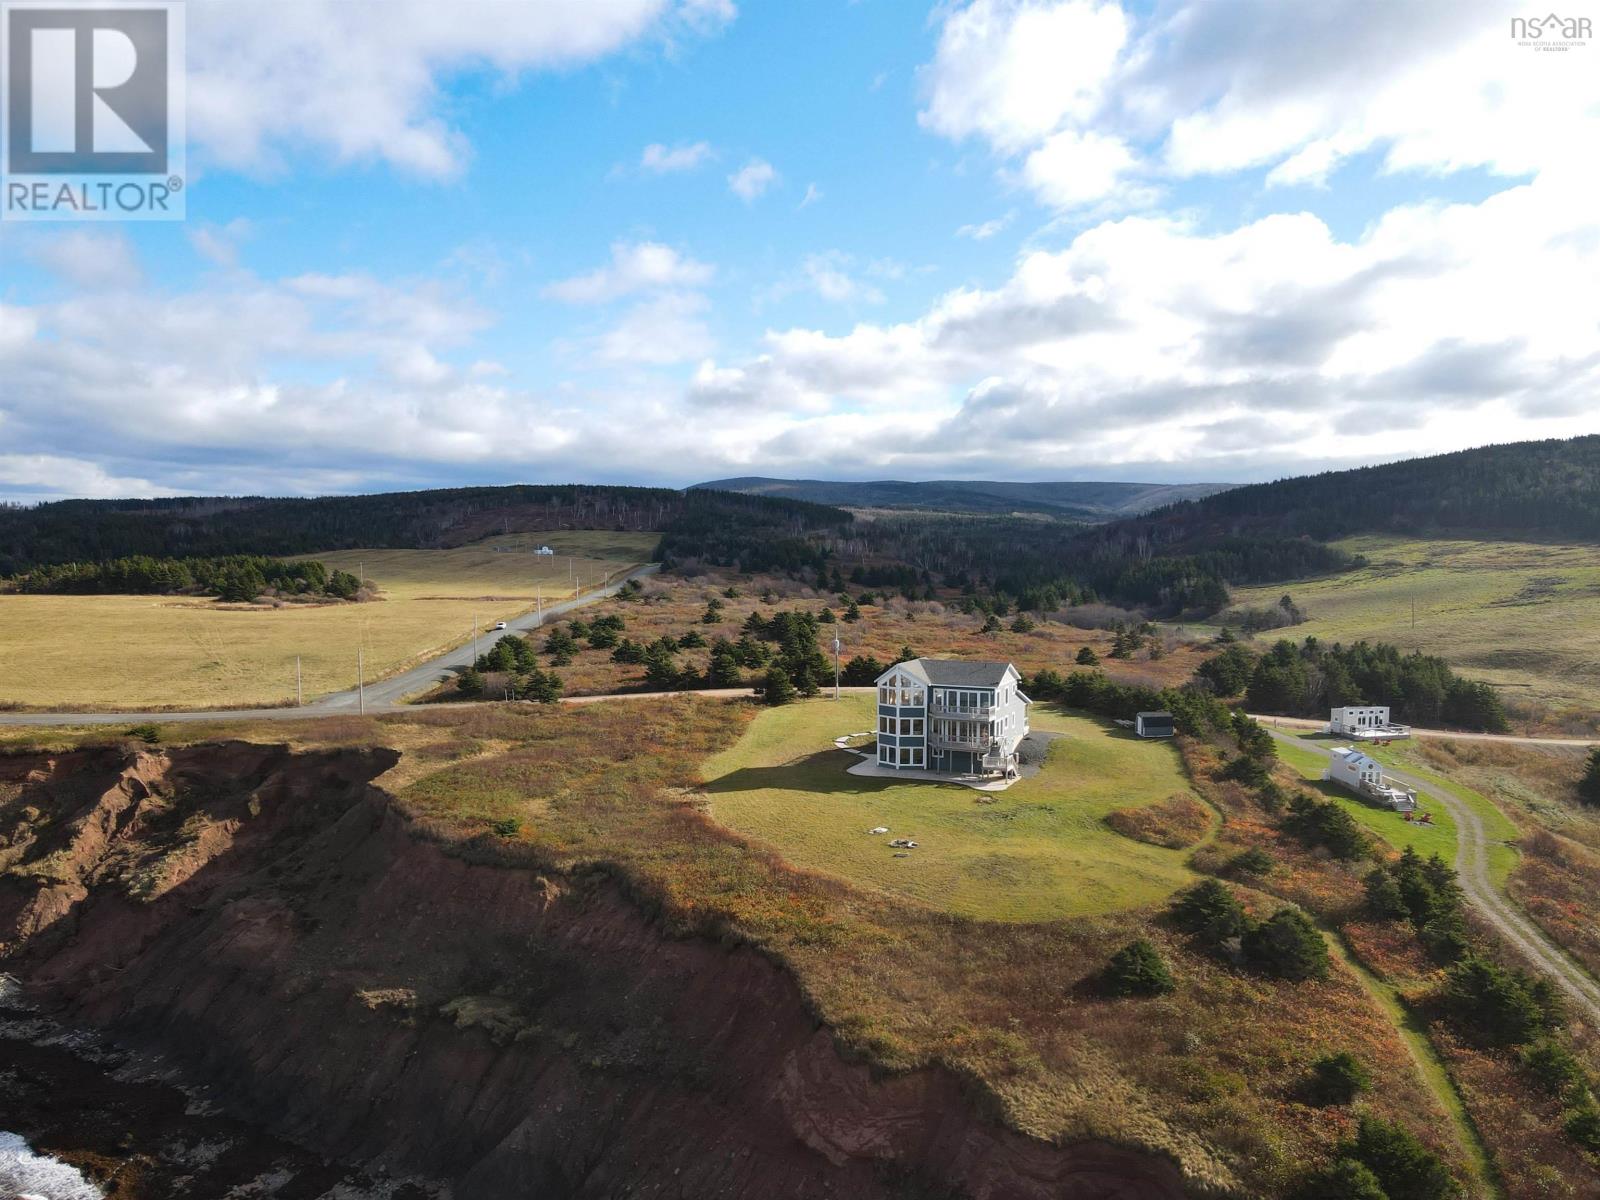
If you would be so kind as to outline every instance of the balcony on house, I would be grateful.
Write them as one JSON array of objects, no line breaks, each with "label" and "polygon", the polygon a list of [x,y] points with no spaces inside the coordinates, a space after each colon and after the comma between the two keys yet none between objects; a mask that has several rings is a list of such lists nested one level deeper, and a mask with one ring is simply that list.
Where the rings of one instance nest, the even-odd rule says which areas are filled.
[{"label": "balcony on house", "polygon": [[937,699],[929,701],[928,710],[930,716],[944,716],[976,721],[988,721],[994,712],[993,706],[987,703],[974,707],[959,707],[948,699]]}]

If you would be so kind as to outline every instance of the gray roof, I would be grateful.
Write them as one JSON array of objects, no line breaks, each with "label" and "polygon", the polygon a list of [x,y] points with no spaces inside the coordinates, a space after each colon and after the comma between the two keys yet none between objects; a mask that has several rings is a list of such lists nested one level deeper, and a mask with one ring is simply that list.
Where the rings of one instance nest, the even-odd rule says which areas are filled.
[{"label": "gray roof", "polygon": [[1166,711],[1144,711],[1137,713],[1137,717],[1148,719],[1152,718],[1165,720],[1170,722],[1173,718],[1171,713]]},{"label": "gray roof", "polygon": [[934,686],[993,688],[1000,686],[1004,682],[1006,674],[1013,666],[1008,662],[953,660],[921,658],[914,661],[930,684]]}]

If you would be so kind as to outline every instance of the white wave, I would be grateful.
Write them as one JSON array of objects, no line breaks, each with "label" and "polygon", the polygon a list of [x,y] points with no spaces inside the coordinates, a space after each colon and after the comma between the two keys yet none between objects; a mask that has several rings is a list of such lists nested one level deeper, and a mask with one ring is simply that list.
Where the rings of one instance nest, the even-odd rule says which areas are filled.
[{"label": "white wave", "polygon": [[12,1133],[0,1131],[0,1195],[26,1197],[30,1200],[104,1200],[103,1193],[74,1167],[44,1155],[35,1154],[22,1137]]}]

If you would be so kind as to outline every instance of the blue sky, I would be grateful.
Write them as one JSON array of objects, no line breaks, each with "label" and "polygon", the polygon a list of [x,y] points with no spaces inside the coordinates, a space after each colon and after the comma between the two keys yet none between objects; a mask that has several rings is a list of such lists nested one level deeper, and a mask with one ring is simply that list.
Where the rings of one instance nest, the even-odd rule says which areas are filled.
[{"label": "blue sky", "polygon": [[1545,54],[1506,36],[1517,3],[1286,6],[1262,0],[1117,5],[1113,0],[972,0],[935,6],[887,0],[526,0],[450,6],[194,0],[189,6],[190,183],[187,222],[0,227],[0,498],[227,491],[298,493],[564,478],[678,484],[727,475],[1245,480],[1525,437],[1588,433],[1600,350],[1600,220],[1590,144],[1600,123],[1599,46]]}]

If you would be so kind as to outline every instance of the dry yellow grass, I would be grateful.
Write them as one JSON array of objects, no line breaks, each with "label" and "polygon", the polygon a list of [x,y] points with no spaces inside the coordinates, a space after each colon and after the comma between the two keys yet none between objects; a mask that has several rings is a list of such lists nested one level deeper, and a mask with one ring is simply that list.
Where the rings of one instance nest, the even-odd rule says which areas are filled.
[{"label": "dry yellow grass", "polygon": [[573,531],[544,535],[557,558],[495,550],[528,538],[500,538],[454,550],[367,550],[307,556],[353,572],[361,569],[380,586],[380,600],[366,604],[224,606],[203,598],[148,596],[0,596],[0,703],[55,709],[185,708],[268,705],[294,701],[296,656],[301,658],[306,698],[355,686],[357,646],[364,648],[368,680],[376,680],[463,643],[476,620],[486,627],[534,608],[536,593],[548,600],[569,597],[574,570],[586,587],[649,556],[655,535]]},{"label": "dry yellow grass", "polygon": [[[1600,549],[1586,545],[1358,537],[1335,544],[1367,557],[1370,565],[1358,571],[1290,584],[1235,591],[1236,606],[1259,607],[1273,604],[1287,590],[1309,614],[1310,622],[1280,634],[1298,639],[1314,635],[1326,641],[1380,641],[1442,657],[1465,674],[1496,684],[1513,710],[1546,727],[1584,732],[1590,727],[1600,689]],[[1281,635],[1269,632],[1259,639],[1266,642]]]}]

